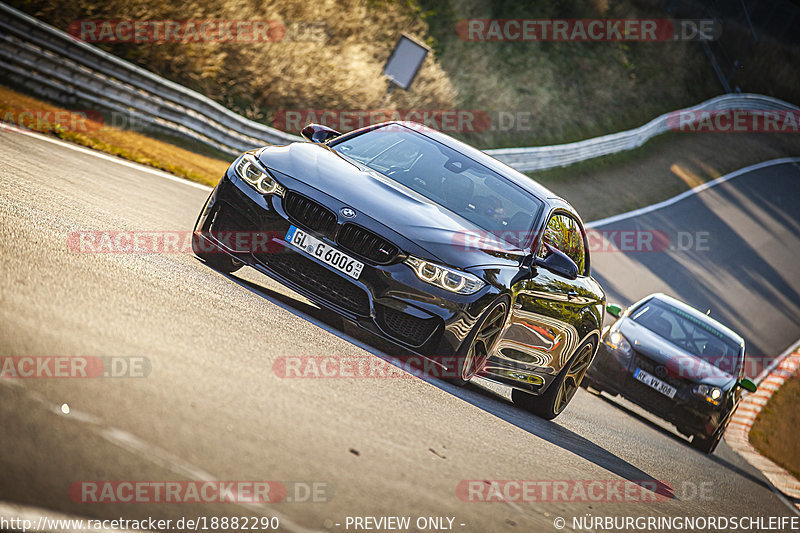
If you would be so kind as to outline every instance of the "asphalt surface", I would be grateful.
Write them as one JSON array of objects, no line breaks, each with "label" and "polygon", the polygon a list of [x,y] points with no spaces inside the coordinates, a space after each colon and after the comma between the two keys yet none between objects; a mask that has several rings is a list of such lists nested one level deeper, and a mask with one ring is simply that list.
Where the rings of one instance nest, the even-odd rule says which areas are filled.
[{"label": "asphalt surface", "polygon": [[[723,443],[713,457],[695,452],[679,437],[630,405],[580,391],[565,414],[548,423],[512,406],[505,388],[470,386],[460,389],[432,379],[285,379],[271,370],[276,357],[301,355],[378,356],[381,350],[292,292],[248,269],[229,277],[215,272],[188,254],[85,254],[69,250],[68,235],[78,230],[190,230],[208,193],[200,188],[22,134],[2,131],[0,145],[0,347],[3,355],[107,355],[147,357],[152,370],[147,378],[0,380],[0,501],[28,504],[83,517],[280,516],[280,531],[345,531],[346,516],[447,516],[457,531],[555,531],[553,519],[581,516],[789,516],[793,512],[773,493],[764,479]],[[709,299],[716,316],[738,318],[730,324],[766,353],[799,338],[795,272],[798,259],[798,168],[789,165],[727,183],[697,198],[720,227],[742,238],[692,263],[692,257],[659,253],[646,257],[596,253],[595,265],[611,295],[629,301],[654,290]],[[211,480],[301,481],[327,484],[328,502],[264,504],[78,504],[69,497],[69,486],[80,480]],[[461,480],[658,480],[672,487],[665,502],[462,502],[455,493]],[[687,268],[698,282],[686,288],[677,273]],[[709,220],[698,214],[694,220],[705,230]]]},{"label": "asphalt surface", "polygon": [[[800,248],[800,165],[790,163],[761,168],[684,199],[668,207],[637,216],[595,226],[594,230],[626,253],[620,253],[600,244],[596,245],[599,252],[592,255],[595,276],[605,289],[609,300],[627,305],[654,291],[670,294],[711,315],[744,337],[747,354],[753,359],[768,360],[780,354],[800,336],[800,279],[797,275]],[[621,241],[624,234],[629,241]]]}]

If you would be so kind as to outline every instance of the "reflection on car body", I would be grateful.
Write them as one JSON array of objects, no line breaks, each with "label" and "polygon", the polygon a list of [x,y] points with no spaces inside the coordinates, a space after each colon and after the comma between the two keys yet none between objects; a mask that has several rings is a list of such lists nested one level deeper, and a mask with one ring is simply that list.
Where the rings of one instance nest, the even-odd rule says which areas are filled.
[{"label": "reflection on car body", "polygon": [[[569,204],[524,175],[464,143],[410,122],[376,125],[343,135],[316,124],[302,130],[308,141],[269,147],[243,154],[230,167],[203,207],[195,228],[194,252],[211,266],[229,273],[247,264],[379,336],[439,362],[447,378],[461,385],[477,375],[513,386],[514,402],[548,419],[559,415],[570,401],[598,347],[606,300],[603,291],[591,275],[586,235],[580,218]],[[257,231],[272,236],[269,253],[229,247],[216,236],[223,231]]]}]

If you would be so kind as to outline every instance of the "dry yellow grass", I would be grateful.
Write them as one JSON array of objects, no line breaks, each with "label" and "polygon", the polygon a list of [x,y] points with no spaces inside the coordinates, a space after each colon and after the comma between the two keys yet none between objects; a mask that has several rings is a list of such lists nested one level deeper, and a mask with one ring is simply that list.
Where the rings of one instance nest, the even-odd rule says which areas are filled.
[{"label": "dry yellow grass", "polygon": [[598,0],[562,2],[558,0],[539,0],[535,2],[456,0],[444,3],[434,0],[417,0],[436,13],[428,18],[437,43],[438,57],[458,91],[457,106],[478,109],[531,112],[530,124],[521,131],[499,127],[479,135],[468,136],[469,140],[483,147],[506,147],[559,144],[635,127],[662,113],[699,102],[720,93],[719,85],[701,49],[690,42],[469,42],[461,40],[451,29],[458,21],[466,19],[565,18],[588,18],[633,19],[643,17],[668,17],[658,6],[637,0],[622,0],[611,3]]},{"label": "dry yellow grass", "polygon": [[[370,109],[382,106],[388,83],[382,74],[382,67],[400,33],[405,32],[422,40],[426,39],[427,25],[408,2],[319,0],[311,2],[276,0],[249,2],[233,0],[190,0],[183,2],[164,2],[160,0],[107,0],[77,0],[67,3],[54,3],[48,0],[28,0],[11,3],[65,31],[72,21],[85,19],[184,20],[281,20],[288,31],[280,42],[184,42],[99,45],[114,53],[218,100],[225,105],[252,118],[269,123],[275,111],[291,109]],[[388,103],[391,108],[438,108],[452,106],[456,95],[447,75],[429,54],[410,92],[395,91]]]},{"label": "dry yellow grass", "polygon": [[[57,123],[56,115],[49,113],[70,113],[65,109],[19,93],[0,85],[0,118],[41,132],[54,135],[66,140],[169,172],[177,176],[213,186],[220,178],[230,162],[211,158],[135,132],[127,131],[104,125],[95,121],[78,122],[74,125]],[[26,117],[19,118],[22,112],[32,112],[42,120],[31,120]]]},{"label": "dry yellow grass", "polygon": [[800,444],[795,430],[800,424],[800,411],[797,407],[800,402],[800,377],[796,376],[784,384],[772,397],[756,418],[750,433],[750,442],[764,455],[794,474],[800,478]]}]

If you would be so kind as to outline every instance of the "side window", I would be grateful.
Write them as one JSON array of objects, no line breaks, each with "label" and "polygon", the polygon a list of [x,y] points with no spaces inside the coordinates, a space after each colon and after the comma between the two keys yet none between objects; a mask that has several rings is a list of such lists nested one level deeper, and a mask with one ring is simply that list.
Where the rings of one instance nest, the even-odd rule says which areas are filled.
[{"label": "side window", "polygon": [[552,216],[547,225],[543,237],[543,242],[538,252],[538,256],[542,258],[546,257],[547,251],[544,245],[545,242],[564,253],[574,261],[578,267],[578,273],[585,274],[586,261],[584,245],[584,239],[578,222],[570,216],[560,213]]}]

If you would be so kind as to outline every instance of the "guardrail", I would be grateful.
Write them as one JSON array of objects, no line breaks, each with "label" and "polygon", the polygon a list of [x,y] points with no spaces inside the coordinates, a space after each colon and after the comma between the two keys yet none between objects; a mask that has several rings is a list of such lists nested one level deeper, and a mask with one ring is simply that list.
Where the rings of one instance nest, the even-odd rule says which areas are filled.
[{"label": "guardrail", "polygon": [[71,102],[84,101],[113,112],[123,113],[135,119],[169,131],[179,133],[228,153],[236,154],[242,151],[267,144],[285,143],[300,140],[300,138],[243,117],[202,95],[72,37],[68,34],[0,2],[0,69],[4,70],[12,80],[36,93],[58,101]]},{"label": "guardrail", "polygon": [[[0,68],[11,80],[35,93],[53,100],[68,103],[84,102],[173,133],[178,133],[227,153],[234,154],[266,144],[281,144],[296,141],[300,138],[246,118],[200,94],[74,38],[70,35],[0,2]],[[639,147],[653,137],[669,130],[667,113],[638,128],[578,142],[552,146],[485,150],[489,154],[521,171],[530,171],[567,166],[574,163]],[[717,97],[689,109],[694,111],[743,109],[760,110],[800,110],[797,106],[766,96],[750,94],[735,94]]]},{"label": "guardrail", "polygon": [[778,99],[756,94],[727,94],[706,101],[696,106],[664,114],[638,128],[572,143],[550,146],[486,150],[487,153],[521,171],[533,171],[556,167],[563,167],[578,162],[633,149],[641,146],[650,139],[673,128],[676,113],[686,111],[700,112],[705,111],[749,110],[772,111],[799,111],[798,107]]}]

